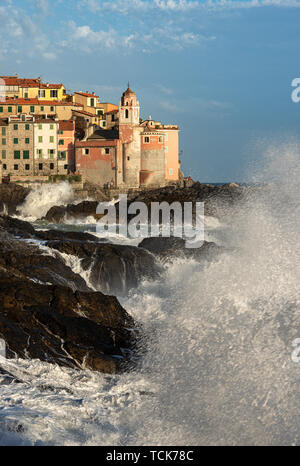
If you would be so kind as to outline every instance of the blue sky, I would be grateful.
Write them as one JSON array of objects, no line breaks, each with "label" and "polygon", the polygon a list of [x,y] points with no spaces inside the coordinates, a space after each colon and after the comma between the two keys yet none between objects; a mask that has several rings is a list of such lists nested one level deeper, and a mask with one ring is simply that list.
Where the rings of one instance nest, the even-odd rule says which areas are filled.
[{"label": "blue sky", "polygon": [[41,76],[46,81],[63,82],[69,90],[95,90],[102,101],[117,102],[128,81],[139,97],[143,117],[151,116],[166,123],[176,123],[181,127],[180,140],[184,173],[204,182],[246,180],[249,168],[268,144],[286,141],[298,137],[300,129],[300,104],[291,102],[292,79],[300,76],[300,0],[113,0],[0,0],[0,75],[17,73],[25,77]]}]

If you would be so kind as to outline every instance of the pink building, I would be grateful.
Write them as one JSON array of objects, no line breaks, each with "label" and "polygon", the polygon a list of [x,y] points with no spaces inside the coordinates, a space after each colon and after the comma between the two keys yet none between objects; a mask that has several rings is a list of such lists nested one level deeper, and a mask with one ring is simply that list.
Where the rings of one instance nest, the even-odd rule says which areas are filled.
[{"label": "pink building", "polygon": [[75,171],[75,162],[74,147],[75,125],[75,121],[71,120],[63,120],[59,122],[58,147],[58,164],[59,172],[64,171],[61,169],[67,166],[69,171]]}]

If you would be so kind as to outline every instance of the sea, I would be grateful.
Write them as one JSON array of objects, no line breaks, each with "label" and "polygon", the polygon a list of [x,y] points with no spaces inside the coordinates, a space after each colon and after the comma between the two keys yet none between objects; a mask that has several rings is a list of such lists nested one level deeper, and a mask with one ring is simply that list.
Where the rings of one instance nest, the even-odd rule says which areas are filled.
[{"label": "sea", "polygon": [[[7,367],[22,382],[8,385],[0,383],[0,445],[92,445],[129,446],[152,445],[300,445],[300,403],[300,364],[292,357],[295,339],[300,338],[300,160],[298,148],[277,146],[267,154],[249,177],[249,185],[258,185],[257,189],[249,189],[241,203],[227,207],[219,218],[209,217],[205,218],[205,239],[225,247],[223,252],[208,263],[179,258],[165,265],[164,275],[157,281],[141,280],[139,287],[118,300],[135,320],[142,325],[147,336],[147,346],[137,367],[131,371],[120,375],[107,375],[86,370],[81,371],[34,360],[6,361]],[[54,227],[38,221],[51,206],[70,203],[73,197],[72,188],[66,183],[53,186],[38,186],[30,193],[18,214],[19,218],[31,221],[38,228],[45,229]],[[75,222],[68,218],[55,228],[97,232],[93,218]],[[131,240],[115,235],[110,241],[122,244],[131,244]],[[66,256],[66,262],[72,264],[74,258]],[[78,260],[75,271],[82,273]]]}]

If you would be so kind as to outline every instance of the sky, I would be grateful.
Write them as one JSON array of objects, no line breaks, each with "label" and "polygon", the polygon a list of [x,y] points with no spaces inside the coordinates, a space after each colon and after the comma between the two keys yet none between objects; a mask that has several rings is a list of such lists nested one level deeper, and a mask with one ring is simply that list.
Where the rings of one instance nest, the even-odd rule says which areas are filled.
[{"label": "sky", "polygon": [[151,117],[166,124],[178,124],[180,128],[180,156],[184,173],[202,182],[215,182],[246,181],[248,172],[264,150],[270,145],[297,139],[300,131],[300,105],[291,100],[293,78],[300,77],[300,0],[50,0],[0,0],[0,76],[18,73],[20,77],[40,77],[47,82],[63,82],[68,90],[95,91],[101,101],[117,103],[127,84],[137,93],[143,118]]}]

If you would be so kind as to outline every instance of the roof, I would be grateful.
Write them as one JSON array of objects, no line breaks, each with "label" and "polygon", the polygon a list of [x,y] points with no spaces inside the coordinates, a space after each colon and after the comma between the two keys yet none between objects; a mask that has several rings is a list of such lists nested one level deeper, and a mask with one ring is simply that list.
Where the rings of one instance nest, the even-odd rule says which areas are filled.
[{"label": "roof", "polygon": [[88,140],[96,139],[101,140],[114,140],[119,138],[119,132],[116,130],[97,129],[92,135],[88,137]]},{"label": "roof", "polygon": [[127,90],[123,93],[123,96],[132,95],[136,95],[134,91],[132,91],[128,86]]},{"label": "roof", "polygon": [[55,101],[57,100],[52,101],[40,100],[36,98],[31,99],[17,98],[16,99],[12,98],[7,98],[5,102],[1,102],[1,106],[4,105],[30,105],[51,106],[82,106],[79,104],[75,104],[71,102],[63,101]]},{"label": "roof", "polygon": [[62,83],[58,84],[41,83],[40,83],[39,87],[42,89],[59,89],[63,87],[65,86]]},{"label": "roof", "polygon": [[74,112],[78,113],[91,117],[95,118],[98,116],[96,115],[91,113],[83,110],[75,110],[77,109],[73,110]]},{"label": "roof", "polygon": [[59,129],[62,130],[67,131],[71,131],[75,129],[74,121],[72,120],[62,120],[60,121],[59,122]]},{"label": "roof", "polygon": [[39,79],[38,78],[34,79],[27,79],[15,77],[3,77],[2,79],[4,80],[6,85],[9,86],[31,87],[39,87],[40,83]]},{"label": "roof", "polygon": [[105,140],[94,139],[90,140],[82,141],[77,141],[75,142],[75,146],[76,148],[95,147],[112,147],[117,145],[118,144],[118,140],[117,139],[113,140]]},{"label": "roof", "polygon": [[112,110],[104,113],[107,114],[118,113],[119,110],[117,109]]},{"label": "roof", "polygon": [[74,93],[85,97],[99,98],[99,96],[96,96],[94,93],[90,94],[92,93],[76,92]]}]

